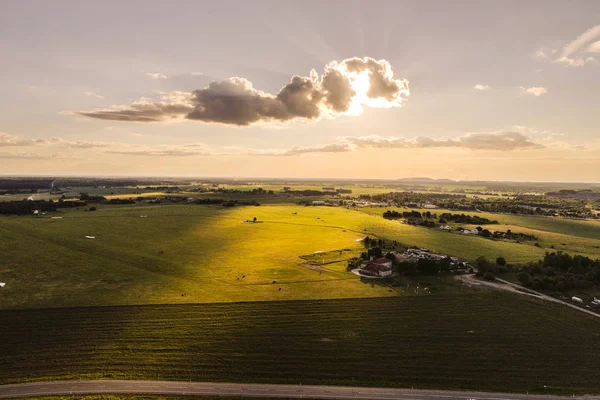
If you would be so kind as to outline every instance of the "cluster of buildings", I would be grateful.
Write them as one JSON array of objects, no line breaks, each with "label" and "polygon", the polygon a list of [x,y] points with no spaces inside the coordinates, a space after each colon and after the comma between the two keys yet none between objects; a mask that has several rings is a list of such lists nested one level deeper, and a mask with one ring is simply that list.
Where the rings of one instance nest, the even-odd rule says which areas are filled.
[{"label": "cluster of buildings", "polygon": [[360,201],[337,198],[333,199],[321,200],[316,200],[309,203],[313,206],[341,206],[343,205],[356,207],[360,208],[365,207],[387,207],[391,205],[387,203],[376,202]]},{"label": "cluster of buildings", "polygon": [[[396,257],[396,262],[409,262],[416,263],[421,259],[425,259],[435,261],[449,260],[450,266],[450,270],[458,271],[467,269],[471,266],[467,262],[461,261],[458,258],[440,254],[433,253],[426,249],[408,249],[403,253],[399,253],[394,251],[390,252]],[[374,277],[388,277],[393,275],[393,262],[389,259],[384,257],[378,258],[371,257],[369,260],[363,261],[357,271],[361,276]]]},{"label": "cluster of buildings", "polygon": [[480,234],[480,230],[476,228],[475,228],[471,230],[467,229],[463,229],[462,232],[463,234],[472,235],[478,235]]},{"label": "cluster of buildings", "polygon": [[449,260],[451,270],[457,270],[466,269],[470,267],[470,266],[467,262],[461,261],[458,258],[440,254],[433,253],[426,249],[407,249],[404,253],[398,254],[399,253],[394,253],[398,262],[418,262],[419,259],[425,259],[435,261]]}]

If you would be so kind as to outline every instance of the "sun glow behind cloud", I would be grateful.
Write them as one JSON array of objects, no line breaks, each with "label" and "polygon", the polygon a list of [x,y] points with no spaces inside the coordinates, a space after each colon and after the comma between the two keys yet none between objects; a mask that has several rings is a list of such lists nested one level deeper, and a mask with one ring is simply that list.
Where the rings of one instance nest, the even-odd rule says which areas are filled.
[{"label": "sun glow behind cloud", "polygon": [[377,108],[391,108],[400,105],[385,98],[371,98],[367,95],[371,86],[369,73],[362,72],[358,74],[348,73],[346,75],[350,81],[351,86],[355,93],[352,99],[347,113],[348,115],[357,116],[361,115],[364,111],[364,107]]},{"label": "sun glow behind cloud", "polygon": [[245,126],[263,122],[284,122],[297,119],[316,121],[323,117],[330,118],[345,115],[361,115],[364,107],[379,108],[401,107],[410,94],[407,79],[394,79],[394,73],[389,63],[385,60],[377,60],[368,57],[360,58],[355,57],[339,61],[332,61],[325,66],[324,72],[320,77],[314,69],[308,76],[295,76],[275,94],[267,93],[255,88],[250,80],[240,77],[232,77],[224,80],[211,82],[206,87],[188,92],[161,93],[161,100],[142,99],[134,102],[130,105],[113,106],[89,111],[78,111],[66,113],[104,120],[131,122],[154,122],[180,120],[184,119],[201,122]]}]

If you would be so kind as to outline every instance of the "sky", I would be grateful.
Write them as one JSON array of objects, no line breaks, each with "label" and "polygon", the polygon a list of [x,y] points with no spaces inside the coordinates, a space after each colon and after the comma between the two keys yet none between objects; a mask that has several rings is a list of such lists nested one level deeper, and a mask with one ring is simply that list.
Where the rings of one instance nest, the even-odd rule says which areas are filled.
[{"label": "sky", "polygon": [[600,182],[600,3],[596,1],[301,1],[90,1],[0,1],[0,169],[0,175],[77,175],[211,177],[386,178],[422,177],[479,180]]}]

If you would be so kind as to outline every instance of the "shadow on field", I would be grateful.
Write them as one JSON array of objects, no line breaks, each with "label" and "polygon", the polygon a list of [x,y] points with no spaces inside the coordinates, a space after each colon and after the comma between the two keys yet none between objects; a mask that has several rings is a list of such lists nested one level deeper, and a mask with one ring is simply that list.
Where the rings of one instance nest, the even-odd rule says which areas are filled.
[{"label": "shadow on field", "polygon": [[560,306],[501,292],[475,292],[467,295],[417,296],[343,300],[268,302],[157,306],[104,307],[18,311],[0,311],[0,383],[30,380],[80,378],[111,378],[351,385],[534,392],[546,393],[544,387],[565,393],[600,393],[597,371],[599,323],[596,319]]}]

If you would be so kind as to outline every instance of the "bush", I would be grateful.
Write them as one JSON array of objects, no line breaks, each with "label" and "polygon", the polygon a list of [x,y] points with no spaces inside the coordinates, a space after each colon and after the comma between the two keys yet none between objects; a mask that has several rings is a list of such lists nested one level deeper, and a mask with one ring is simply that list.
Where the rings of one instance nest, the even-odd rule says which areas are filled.
[{"label": "bush", "polygon": [[494,281],[496,279],[494,273],[490,272],[485,272],[483,276],[483,279],[487,281]]},{"label": "bush", "polygon": [[531,275],[526,272],[522,271],[517,274],[517,278],[522,285],[525,286],[530,286],[531,284]]}]

